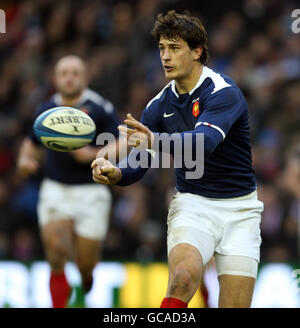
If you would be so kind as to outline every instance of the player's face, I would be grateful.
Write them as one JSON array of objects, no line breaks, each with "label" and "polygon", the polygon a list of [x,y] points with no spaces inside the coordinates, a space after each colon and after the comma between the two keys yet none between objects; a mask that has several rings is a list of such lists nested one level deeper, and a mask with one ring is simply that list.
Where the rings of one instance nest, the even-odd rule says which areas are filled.
[{"label": "player's face", "polygon": [[86,74],[84,65],[79,61],[72,59],[66,59],[57,64],[55,72],[55,81],[56,87],[59,93],[66,97],[75,97],[80,95],[86,86]]},{"label": "player's face", "polygon": [[171,40],[161,37],[159,44],[160,56],[164,70],[166,78],[172,80],[179,80],[187,78],[191,73],[196,61],[198,64],[199,52],[196,50],[190,49],[186,41],[180,38],[176,40]]}]

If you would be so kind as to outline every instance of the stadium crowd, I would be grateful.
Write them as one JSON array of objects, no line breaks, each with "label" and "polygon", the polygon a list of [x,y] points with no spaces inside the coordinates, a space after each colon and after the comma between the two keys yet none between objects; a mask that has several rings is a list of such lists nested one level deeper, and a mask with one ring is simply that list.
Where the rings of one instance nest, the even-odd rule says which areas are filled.
[{"label": "stadium crowd", "polygon": [[[36,213],[36,205],[41,175],[24,182],[16,173],[15,166],[19,146],[31,127],[33,114],[37,106],[54,92],[52,78],[53,64],[61,57],[70,53],[81,56],[88,65],[90,87],[114,103],[122,121],[129,112],[138,118],[149,100],[157,94],[166,83],[161,66],[158,50],[150,34],[156,13],[170,9],[188,10],[201,18],[208,31],[210,56],[210,67],[233,78],[242,90],[248,102],[253,150],[253,163],[257,178],[259,197],[265,207],[262,217],[262,261],[299,261],[300,255],[300,36],[292,31],[292,10],[298,7],[296,1],[278,0],[202,1],[150,0],[123,1],[111,0],[59,1],[55,0],[23,1],[3,0],[0,8],[5,10],[7,22],[7,34],[0,34],[0,260],[11,259],[26,261],[40,259],[44,256],[39,237]],[[168,202],[175,191],[173,173],[168,169],[151,169],[140,183],[125,188],[113,187],[114,202],[110,226],[103,252],[103,260],[133,260],[143,262],[166,260],[166,221]]]}]

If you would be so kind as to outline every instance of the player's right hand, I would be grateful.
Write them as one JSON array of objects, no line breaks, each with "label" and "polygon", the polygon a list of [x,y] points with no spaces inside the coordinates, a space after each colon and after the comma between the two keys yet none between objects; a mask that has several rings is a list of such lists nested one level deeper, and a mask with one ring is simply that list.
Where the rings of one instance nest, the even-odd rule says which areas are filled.
[{"label": "player's right hand", "polygon": [[91,165],[93,176],[93,180],[98,183],[103,184],[115,184],[121,180],[122,174],[120,169],[112,164],[112,163],[104,158],[96,158]]},{"label": "player's right hand", "polygon": [[[153,132],[149,130],[146,126],[134,118],[131,114],[127,114],[127,119],[123,120],[126,125],[127,126],[121,126],[121,124],[118,128],[120,132],[122,135],[127,137],[128,146],[139,147],[139,149],[152,149],[154,142],[154,136]],[[130,126],[133,128],[128,128],[128,126]]]},{"label": "player's right hand", "polygon": [[26,178],[30,175],[33,175],[37,173],[39,169],[40,166],[38,161],[36,159],[29,156],[23,156],[21,157],[20,157],[17,163],[17,170],[20,176],[24,178]]}]

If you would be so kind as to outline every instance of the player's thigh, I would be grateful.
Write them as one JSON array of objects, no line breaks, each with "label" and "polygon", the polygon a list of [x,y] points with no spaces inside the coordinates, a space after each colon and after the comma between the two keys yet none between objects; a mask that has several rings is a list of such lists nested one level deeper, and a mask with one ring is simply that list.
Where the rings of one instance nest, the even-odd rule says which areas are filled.
[{"label": "player's thigh", "polygon": [[167,221],[168,228],[167,237],[167,245],[169,258],[174,251],[173,248],[178,245],[189,245],[188,250],[197,250],[196,254],[200,256],[202,261],[202,266],[205,266],[209,262],[213,255],[215,247],[215,241],[209,220],[206,214],[208,210],[206,204],[203,203],[201,198],[196,195],[185,193],[177,193],[173,198],[170,204]]},{"label": "player's thigh", "polygon": [[47,253],[48,250],[58,254],[70,252],[72,247],[72,242],[74,217],[73,208],[69,201],[71,194],[70,189],[58,182],[46,178],[41,185],[37,209],[38,213],[38,219],[43,243]]},{"label": "player's thigh", "polygon": [[220,307],[250,307],[252,299],[258,268],[258,261],[253,258],[245,256],[224,255],[215,253],[215,263],[220,285],[219,304]]},{"label": "player's thigh", "polygon": [[53,256],[65,256],[69,257],[72,253],[73,235],[73,226],[74,222],[73,219],[63,219],[59,220],[51,221],[41,226],[40,227],[42,241],[45,248],[47,254]]},{"label": "player's thigh", "polygon": [[217,204],[217,209],[220,213],[221,231],[215,250],[217,254],[249,257],[254,259],[259,263],[260,256],[261,234],[260,228],[261,218],[261,212],[263,208],[263,204],[257,199],[256,191],[246,196],[241,199],[241,198],[218,201]]},{"label": "player's thigh", "polygon": [[93,184],[91,185],[85,185],[81,186],[76,189],[75,197],[76,201],[76,218],[74,228],[75,234],[89,240],[103,240],[105,239],[109,224],[111,208],[111,194],[109,189],[105,186],[101,186],[97,184]]},{"label": "player's thigh", "polygon": [[75,233],[75,259],[79,269],[82,274],[90,274],[97,262],[99,261],[102,241],[105,239],[108,228],[111,208],[111,194],[109,190],[106,186],[101,186],[95,184],[91,185],[86,185],[79,187],[76,194],[78,198],[77,206],[78,210],[76,217],[74,229]]},{"label": "player's thigh", "polygon": [[219,307],[222,308],[226,307],[229,308],[249,308],[251,305],[254,288],[256,279],[252,277],[233,275],[228,275],[224,274],[219,276],[220,291],[219,298]]},{"label": "player's thigh", "polygon": [[76,234],[75,237],[75,260],[78,267],[81,273],[86,274],[91,274],[93,269],[97,263],[100,259],[101,245],[102,244],[100,240],[87,238]]}]

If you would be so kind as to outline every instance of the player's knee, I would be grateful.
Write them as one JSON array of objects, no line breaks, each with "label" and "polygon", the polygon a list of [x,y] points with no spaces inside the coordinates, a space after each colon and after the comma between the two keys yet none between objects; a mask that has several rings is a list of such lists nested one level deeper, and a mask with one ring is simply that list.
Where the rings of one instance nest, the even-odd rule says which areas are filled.
[{"label": "player's knee", "polygon": [[45,246],[46,250],[47,257],[49,262],[54,265],[58,264],[63,263],[65,262],[68,256],[68,248],[60,238],[52,238],[54,239],[48,241]]},{"label": "player's knee", "polygon": [[171,280],[170,290],[172,294],[176,291],[182,290],[183,291],[188,290],[193,286],[194,282],[193,276],[191,272],[188,270],[180,266],[180,267],[175,268],[171,275],[172,279]]}]

